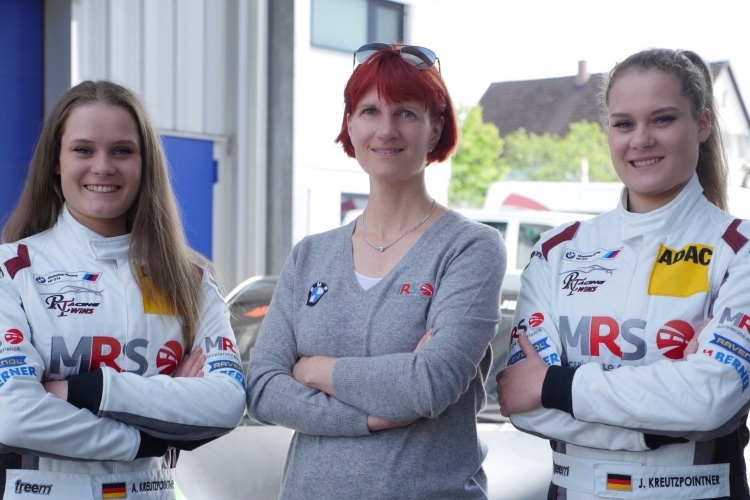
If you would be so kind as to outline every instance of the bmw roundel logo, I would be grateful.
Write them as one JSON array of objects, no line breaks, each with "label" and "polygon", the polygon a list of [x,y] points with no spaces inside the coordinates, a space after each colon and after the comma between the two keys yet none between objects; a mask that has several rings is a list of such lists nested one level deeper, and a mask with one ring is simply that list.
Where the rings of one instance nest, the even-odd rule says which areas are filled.
[{"label": "bmw roundel logo", "polygon": [[308,295],[308,299],[306,305],[311,306],[316,305],[323,295],[328,291],[328,287],[325,283],[321,282],[316,282],[310,287]]},{"label": "bmw roundel logo", "polygon": [[565,254],[566,258],[570,259],[574,258],[576,254],[572,251],[569,251]]},{"label": "bmw roundel logo", "polygon": [[46,280],[45,278],[41,276],[37,276],[35,279],[38,283],[42,284],[46,282]]}]

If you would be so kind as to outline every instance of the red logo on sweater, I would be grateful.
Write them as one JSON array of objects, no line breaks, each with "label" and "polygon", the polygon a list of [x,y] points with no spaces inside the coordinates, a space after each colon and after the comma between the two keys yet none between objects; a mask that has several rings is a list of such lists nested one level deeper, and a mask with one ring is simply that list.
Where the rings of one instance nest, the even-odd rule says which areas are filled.
[{"label": "red logo on sweater", "polygon": [[419,292],[420,293],[425,296],[430,297],[434,294],[435,290],[434,285],[429,283],[421,284],[404,283],[396,286],[396,291],[398,295],[414,295],[419,296]]}]

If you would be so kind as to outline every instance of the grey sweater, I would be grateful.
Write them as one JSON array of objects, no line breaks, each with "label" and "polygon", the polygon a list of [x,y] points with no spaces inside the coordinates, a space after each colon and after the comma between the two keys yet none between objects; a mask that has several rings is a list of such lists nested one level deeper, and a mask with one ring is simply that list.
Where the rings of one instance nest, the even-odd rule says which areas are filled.
[{"label": "grey sweater", "polygon": [[[282,489],[282,498],[486,498],[486,477],[481,465],[486,453],[477,436],[476,416],[485,403],[484,383],[493,358],[489,346],[499,322],[499,292],[507,261],[503,241],[496,230],[467,219],[450,210],[423,235],[396,267],[376,285],[365,292],[358,283],[353,267],[351,237],[355,223],[324,233],[307,237],[295,246],[281,274],[279,283],[252,354],[247,376],[249,412],[255,419],[296,429],[288,454]],[[299,383],[292,378],[291,369],[300,356],[339,356],[333,375],[335,398]],[[370,433],[367,426],[368,413],[393,421],[420,419],[408,426]],[[417,354],[411,353],[425,332],[434,327],[436,336]]]}]

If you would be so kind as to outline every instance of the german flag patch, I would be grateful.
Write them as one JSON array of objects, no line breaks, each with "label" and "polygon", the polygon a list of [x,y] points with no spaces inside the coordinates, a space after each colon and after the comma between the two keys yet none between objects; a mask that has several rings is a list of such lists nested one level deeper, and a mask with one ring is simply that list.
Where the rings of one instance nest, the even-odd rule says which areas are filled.
[{"label": "german flag patch", "polygon": [[118,483],[108,483],[102,484],[102,499],[116,499],[127,498],[127,491],[125,482],[120,482]]},{"label": "german flag patch", "polygon": [[632,491],[632,476],[628,475],[617,474],[613,474],[607,473],[607,483],[606,488],[610,490],[625,491]]}]

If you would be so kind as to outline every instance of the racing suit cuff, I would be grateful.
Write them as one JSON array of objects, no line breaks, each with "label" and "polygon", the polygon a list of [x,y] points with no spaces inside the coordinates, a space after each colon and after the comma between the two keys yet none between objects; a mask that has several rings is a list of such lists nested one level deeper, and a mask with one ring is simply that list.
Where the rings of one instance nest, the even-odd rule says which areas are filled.
[{"label": "racing suit cuff", "polygon": [[573,417],[572,390],[573,378],[575,374],[576,368],[570,367],[564,367],[556,365],[550,365],[543,381],[542,393],[541,395],[542,407],[550,409],[557,409],[568,413]]},{"label": "racing suit cuff", "polygon": [[100,408],[103,390],[103,372],[100,368],[92,372],[76,374],[68,377],[68,397],[66,401],[80,409],[87,409],[96,415]]},{"label": "racing suit cuff", "polygon": [[653,450],[657,449],[662,446],[671,444],[684,443],[689,441],[685,438],[677,437],[673,437],[661,435],[651,434],[644,433],[644,440],[649,449]]},{"label": "racing suit cuff", "polygon": [[147,457],[162,457],[167,451],[169,446],[167,442],[159,438],[154,437],[139,430],[140,438],[141,438],[139,448],[136,455],[136,459]]}]

